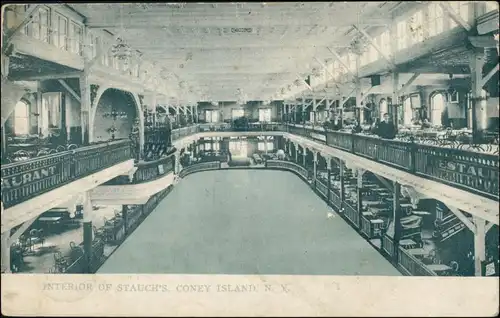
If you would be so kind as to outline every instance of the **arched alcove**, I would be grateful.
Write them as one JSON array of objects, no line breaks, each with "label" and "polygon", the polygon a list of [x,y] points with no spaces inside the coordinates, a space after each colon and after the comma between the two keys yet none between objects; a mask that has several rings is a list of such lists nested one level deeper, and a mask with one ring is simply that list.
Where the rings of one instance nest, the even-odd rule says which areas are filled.
[{"label": "arched alcove", "polygon": [[385,99],[381,99],[379,103],[379,117],[382,121],[384,114],[388,113],[388,103],[386,99],[384,98]]},{"label": "arched alcove", "polygon": [[436,92],[430,96],[430,105],[431,109],[430,116],[430,120],[432,124],[438,126],[442,125],[442,115],[445,110],[446,107],[445,102],[445,98],[442,92]]},{"label": "arched alcove", "polygon": [[129,138],[136,117],[143,118],[138,102],[132,93],[127,92],[112,88],[107,88],[102,94],[96,103],[96,107],[93,111],[93,117],[92,138],[91,142],[105,141],[110,140],[114,136],[115,139],[123,139]]}]

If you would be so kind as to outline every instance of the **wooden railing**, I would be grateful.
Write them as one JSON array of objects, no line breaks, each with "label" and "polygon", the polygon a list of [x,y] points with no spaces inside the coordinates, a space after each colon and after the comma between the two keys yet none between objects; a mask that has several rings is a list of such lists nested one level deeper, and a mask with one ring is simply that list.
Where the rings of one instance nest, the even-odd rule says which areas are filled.
[{"label": "wooden railing", "polygon": [[[318,142],[325,140],[326,145],[353,153],[360,156],[430,179],[472,192],[499,201],[499,161],[497,155],[475,152],[461,149],[440,147],[403,141],[382,139],[378,137],[327,130],[322,127],[317,127],[286,124],[288,125],[277,125],[279,130],[311,139]],[[186,127],[172,131],[172,139],[178,139],[198,132],[198,126]]]},{"label": "wooden railing", "polygon": [[398,253],[398,264],[401,269],[408,275],[413,276],[437,276],[437,274],[431,270],[426,267],[423,263],[408,252],[403,248],[399,246]]},{"label": "wooden railing", "polygon": [[333,131],[299,125],[289,125],[287,132],[315,140],[318,139],[311,137],[311,132],[316,136],[322,133],[325,137],[327,145],[336,148],[418,175],[427,178],[475,193],[499,201],[499,161],[497,155],[452,148],[448,148],[403,141],[381,139],[377,137],[350,133]]},{"label": "wooden railing", "polygon": [[357,227],[359,227],[359,215],[356,208],[355,208],[350,204],[345,201],[344,201],[342,205],[344,209],[344,213],[347,218]]},{"label": "wooden railing", "polygon": [[121,140],[85,147],[70,151],[66,151],[42,157],[30,159],[25,161],[2,165],[1,169],[2,187],[2,202],[5,208],[8,208],[39,195],[55,189],[69,183],[120,163],[132,159],[131,145],[128,140]]},{"label": "wooden railing", "polygon": [[140,162],[136,165],[138,170],[134,173],[133,182],[135,184],[152,181],[170,173],[170,172],[174,171],[175,160],[175,156],[176,155],[172,154],[164,158],[149,162]]},{"label": "wooden railing", "polygon": [[321,181],[323,180],[317,179],[316,182],[316,188],[321,195],[325,198],[327,198],[328,194],[328,190],[326,185]]},{"label": "wooden railing", "polygon": [[215,170],[220,168],[220,162],[218,161],[214,161],[212,162],[207,162],[194,164],[185,168],[182,169],[179,174],[179,177],[183,178],[192,173],[196,172],[212,170]]},{"label": "wooden railing", "polygon": [[394,244],[392,239],[386,235],[382,235],[382,242],[383,250],[391,257],[393,257],[394,253]]},{"label": "wooden railing", "polygon": [[342,202],[340,196],[332,189],[330,189],[330,201],[333,206],[340,210],[342,206]]},{"label": "wooden railing", "polygon": [[362,233],[363,233],[369,238],[371,238],[372,234],[371,225],[370,220],[369,220],[363,216],[361,218],[361,229]]},{"label": "wooden railing", "polygon": [[177,140],[184,137],[191,135],[197,132],[198,132],[198,126],[196,125],[192,125],[194,126],[190,126],[176,129],[172,130],[171,137],[172,141]]},{"label": "wooden railing", "polygon": [[308,176],[309,174],[307,169],[299,165],[292,162],[287,161],[273,160],[267,160],[266,163],[266,168],[273,168],[278,169],[289,170],[295,172],[299,175],[306,180],[308,180]]}]

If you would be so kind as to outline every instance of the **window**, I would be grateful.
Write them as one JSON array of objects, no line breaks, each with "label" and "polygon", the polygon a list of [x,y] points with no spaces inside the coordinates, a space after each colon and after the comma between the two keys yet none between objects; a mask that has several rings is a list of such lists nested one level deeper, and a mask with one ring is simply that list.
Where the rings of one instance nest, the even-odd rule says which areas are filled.
[{"label": "window", "polygon": [[31,22],[27,27],[28,34],[34,38],[40,40],[44,42],[49,43],[49,10],[45,8],[40,8],[37,13],[33,13],[33,18]]},{"label": "window", "polygon": [[206,121],[210,123],[215,123],[219,122],[219,112],[216,110],[207,110],[205,111]]},{"label": "window", "polygon": [[61,106],[61,102],[60,93],[44,93],[42,96],[42,104],[44,104],[45,111],[41,115],[42,117],[46,117],[45,124],[46,122],[46,128],[60,128],[61,120],[61,114],[60,110]]},{"label": "window", "polygon": [[423,41],[424,37],[423,36],[423,14],[422,10],[417,12],[411,16],[407,24],[411,42],[411,44],[415,44]]},{"label": "window", "polygon": [[110,59],[110,55],[106,52],[103,52],[102,57],[102,65],[105,66],[109,66]]},{"label": "window", "polygon": [[315,119],[316,115],[315,117],[315,112],[311,111],[310,113],[309,111],[310,120],[308,121],[315,123],[316,121],[316,117]]},{"label": "window", "polygon": [[56,16],[57,16],[56,20],[57,26],[53,29],[55,29],[54,36],[54,44],[61,49],[66,50],[67,48],[68,25],[68,21],[67,18],[66,18],[61,15],[57,14]]},{"label": "window", "polygon": [[349,66],[349,70],[352,72],[354,72],[356,69],[356,55],[352,53],[348,53],[347,55],[348,59],[347,65]]},{"label": "window", "polygon": [[392,54],[391,49],[390,35],[389,30],[385,30],[380,36],[380,49],[388,55]]},{"label": "window", "polygon": [[497,10],[499,9],[499,5],[497,1],[485,1],[485,13],[491,12],[492,11]]},{"label": "window", "polygon": [[412,121],[413,113],[411,99],[412,98],[408,97],[404,100],[402,108],[402,113],[403,125],[407,126],[411,125]]},{"label": "window", "polygon": [[369,53],[370,52],[366,51],[365,52],[364,51],[360,57],[360,65],[363,66],[369,63],[370,61],[369,57]]},{"label": "window", "polygon": [[441,119],[442,114],[445,108],[445,101],[444,97],[442,93],[436,93],[431,99],[431,118],[430,118],[432,125],[440,126],[442,124]]},{"label": "window", "polygon": [[434,2],[429,5],[428,12],[428,33],[431,37],[439,34],[443,32],[444,30],[444,13],[442,7],[436,2]]},{"label": "window", "polygon": [[[379,54],[378,52],[373,45],[369,45],[368,52],[369,61],[370,63],[375,61],[379,58]],[[378,43],[377,44],[378,46]]]},{"label": "window", "polygon": [[379,114],[381,119],[383,119],[383,115],[386,113],[388,113],[388,104],[386,99],[382,99],[379,104],[380,114]]},{"label": "window", "polygon": [[81,55],[81,47],[83,40],[83,31],[82,27],[75,23],[71,23],[70,34],[70,48],[71,52],[76,54]]},{"label": "window", "polygon": [[271,122],[271,109],[269,108],[260,108],[259,111],[259,122]]},{"label": "window", "polygon": [[241,117],[244,117],[244,110],[242,109],[232,109],[232,118],[233,120]]},{"label": "window", "polygon": [[[469,13],[469,2],[467,1],[451,1],[449,2],[448,2],[452,10],[461,17],[464,21],[468,21],[469,19],[468,15]],[[449,23],[450,29],[452,29],[458,26],[458,25],[450,16],[449,19]]]},{"label": "window", "polygon": [[202,145],[204,145],[204,150],[207,150],[220,151],[220,142],[218,141],[212,141],[210,142],[206,142]]},{"label": "window", "polygon": [[273,150],[274,145],[273,142],[268,142],[270,141],[265,142],[263,141],[259,141],[258,144],[258,151],[273,151],[274,149]]},{"label": "window", "polygon": [[398,50],[402,50],[406,48],[407,48],[407,24],[405,20],[404,20],[397,23],[397,44]]},{"label": "window", "polygon": [[19,101],[16,105],[14,111],[14,129],[15,135],[25,135],[29,134],[30,122],[29,109],[29,105],[23,101]]}]

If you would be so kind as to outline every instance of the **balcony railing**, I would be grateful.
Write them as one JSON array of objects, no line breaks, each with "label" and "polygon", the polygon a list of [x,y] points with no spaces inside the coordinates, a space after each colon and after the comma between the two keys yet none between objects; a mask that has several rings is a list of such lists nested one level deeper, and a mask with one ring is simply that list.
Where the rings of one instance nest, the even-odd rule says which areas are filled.
[{"label": "balcony railing", "polygon": [[382,235],[382,246],[384,251],[391,257],[393,257],[394,253],[394,243],[392,239],[386,235]]},{"label": "balcony railing", "polygon": [[5,208],[10,207],[79,179],[126,161],[132,159],[131,146],[129,140],[120,140],[62,152],[46,156],[8,164],[2,165],[1,169],[2,187],[2,202]]},{"label": "balcony railing", "polygon": [[359,227],[359,215],[356,208],[351,204],[345,201],[343,203],[344,212],[346,217],[357,227]]},{"label": "balcony railing", "polygon": [[320,179],[316,180],[316,188],[321,195],[325,198],[327,198],[328,192],[327,186],[320,180],[318,180]]},{"label": "balcony railing", "polygon": [[181,170],[179,174],[179,177],[183,178],[192,173],[196,172],[212,170],[215,170],[220,168],[220,163],[219,161],[215,161],[213,162],[207,162],[195,164],[187,167]]},{"label": "balcony railing", "polygon": [[[305,137],[318,142],[324,142],[329,146],[349,152],[393,167],[407,172],[487,197],[499,201],[499,176],[498,171],[499,165],[498,156],[493,154],[481,153],[462,149],[448,148],[405,141],[381,139],[377,137],[326,130],[322,127],[311,127],[300,125],[282,125],[278,124],[272,127],[278,130]],[[172,140],[182,138],[203,130],[196,125],[177,129],[172,131]],[[222,130],[232,131],[230,125]]]},{"label": "balcony railing", "polygon": [[330,201],[334,207],[335,205],[335,207],[340,210],[342,204],[340,196],[333,190],[330,190]]},{"label": "balcony railing", "polygon": [[401,247],[399,247],[398,258],[398,264],[403,271],[408,275],[413,276],[437,276],[437,274],[431,270],[426,267],[422,262],[408,252],[408,251]]},{"label": "balcony railing", "polygon": [[325,136],[327,145],[336,148],[415,174],[430,179],[472,192],[499,201],[499,176],[498,172],[499,162],[497,155],[453,148],[449,148],[403,141],[381,139],[377,137],[326,130],[322,128],[316,128],[294,125],[288,125],[288,132],[312,139],[311,134]]},{"label": "balcony railing", "polygon": [[267,160],[266,163],[266,168],[275,168],[287,170],[290,170],[297,173],[298,174],[303,178],[308,181],[308,170],[305,168],[297,164],[290,162],[286,161],[274,160]]}]

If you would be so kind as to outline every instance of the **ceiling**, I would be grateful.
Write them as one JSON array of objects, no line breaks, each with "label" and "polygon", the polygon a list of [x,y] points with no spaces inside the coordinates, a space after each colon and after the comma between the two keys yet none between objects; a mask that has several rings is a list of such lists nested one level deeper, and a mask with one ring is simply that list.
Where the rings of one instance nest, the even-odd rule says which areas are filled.
[{"label": "ceiling", "polygon": [[363,27],[378,26],[388,23],[392,9],[401,3],[395,2],[273,2],[269,3],[187,3],[181,4],[161,3],[99,4],[67,4],[86,18],[86,23],[90,28],[106,30],[123,38],[126,43],[143,53],[143,58],[153,63],[163,78],[173,80],[178,84],[173,86],[178,96],[185,94],[200,101],[219,101],[280,99],[277,93],[283,87],[291,84],[299,78],[305,78],[317,64],[315,58],[324,61],[333,57],[327,47],[340,51],[349,45],[353,36],[352,25],[357,24]]}]

